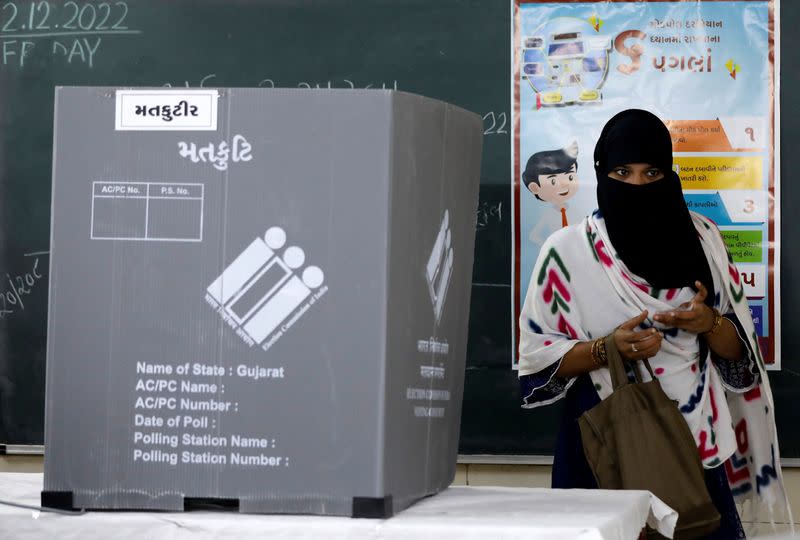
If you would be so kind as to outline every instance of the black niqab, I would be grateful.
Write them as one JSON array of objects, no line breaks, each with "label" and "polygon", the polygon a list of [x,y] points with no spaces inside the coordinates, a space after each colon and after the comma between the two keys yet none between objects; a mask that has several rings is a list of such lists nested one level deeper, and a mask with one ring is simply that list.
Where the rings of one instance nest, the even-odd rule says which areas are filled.
[{"label": "black niqab", "polygon": [[[710,270],[697,233],[685,202],[679,177],[672,169],[672,143],[669,131],[659,118],[647,111],[630,109],[616,115],[604,126],[594,152],[598,205],[608,231],[609,238],[618,256],[633,273],[645,279],[650,285],[659,289],[690,287],[696,289],[694,282],[698,279],[708,290],[707,304],[714,305],[714,288]],[[607,176],[616,167],[631,163],[647,163],[662,170],[664,177],[660,180],[643,185],[629,184]]]}]

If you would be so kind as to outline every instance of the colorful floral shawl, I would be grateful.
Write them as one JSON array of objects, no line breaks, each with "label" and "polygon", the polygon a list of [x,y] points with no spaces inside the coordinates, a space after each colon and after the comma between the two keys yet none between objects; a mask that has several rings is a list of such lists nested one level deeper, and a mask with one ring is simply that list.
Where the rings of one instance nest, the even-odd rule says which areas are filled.
[{"label": "colorful floral shawl", "polygon": [[[771,518],[785,516],[789,511],[782,480],[772,398],[767,375],[740,276],[715,225],[697,213],[691,214],[713,275],[716,308],[734,323],[747,352],[745,359],[735,362],[719,358],[701,344],[696,335],[674,328],[666,328],[649,318],[640,328],[657,327],[665,334],[661,349],[649,362],[666,393],[676,400],[694,436],[703,465],[707,468],[723,465],[733,494],[738,502],[748,500],[766,504]],[[575,380],[554,376],[563,357],[577,342],[606,336],[620,324],[647,309],[651,318],[655,312],[673,309],[695,295],[691,288],[661,290],[655,289],[629,271],[613,250],[602,217],[596,212],[581,223],[562,229],[551,236],[543,246],[533,272],[520,318],[519,371],[524,407],[530,408],[549,404],[563,397]],[[601,400],[611,394],[612,387],[608,369],[592,371],[590,375]],[[644,380],[650,379],[645,370],[639,365]],[[764,508],[759,504],[752,509]]]}]

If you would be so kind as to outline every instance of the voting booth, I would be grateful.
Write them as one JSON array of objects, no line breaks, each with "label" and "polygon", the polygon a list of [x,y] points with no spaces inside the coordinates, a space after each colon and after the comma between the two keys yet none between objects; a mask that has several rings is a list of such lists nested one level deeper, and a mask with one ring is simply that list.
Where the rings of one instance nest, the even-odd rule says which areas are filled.
[{"label": "voting booth", "polygon": [[454,478],[459,434],[483,129],[481,117],[442,102],[401,92],[376,90],[171,89],[57,88],[56,92],[46,390],[44,505],[61,508],[182,510],[202,501],[236,507],[242,512],[326,514],[385,518],[448,486]]}]

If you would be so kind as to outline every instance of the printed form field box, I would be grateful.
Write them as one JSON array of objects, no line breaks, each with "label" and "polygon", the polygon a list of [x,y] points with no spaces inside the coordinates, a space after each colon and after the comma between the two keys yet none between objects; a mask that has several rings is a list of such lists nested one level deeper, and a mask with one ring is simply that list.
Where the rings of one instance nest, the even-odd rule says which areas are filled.
[{"label": "printed form field box", "polygon": [[99,182],[93,182],[91,228],[91,239],[98,240],[164,241],[192,242],[202,241],[204,190],[203,184],[147,182]]}]

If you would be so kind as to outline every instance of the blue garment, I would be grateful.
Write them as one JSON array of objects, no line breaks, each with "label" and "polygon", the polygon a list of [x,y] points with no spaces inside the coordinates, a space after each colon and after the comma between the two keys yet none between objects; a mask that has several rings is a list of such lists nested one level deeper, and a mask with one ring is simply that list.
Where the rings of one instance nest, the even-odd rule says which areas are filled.
[{"label": "blue garment", "polygon": [[[598,487],[584,454],[578,422],[578,417],[601,401],[588,375],[581,375],[567,392],[564,402],[564,409],[556,444],[552,476],[552,487],[562,489],[575,488],[594,489]],[[723,466],[705,470],[705,482],[711,498],[721,517],[721,528],[705,538],[709,540],[736,540],[746,538],[734,501]]]}]

